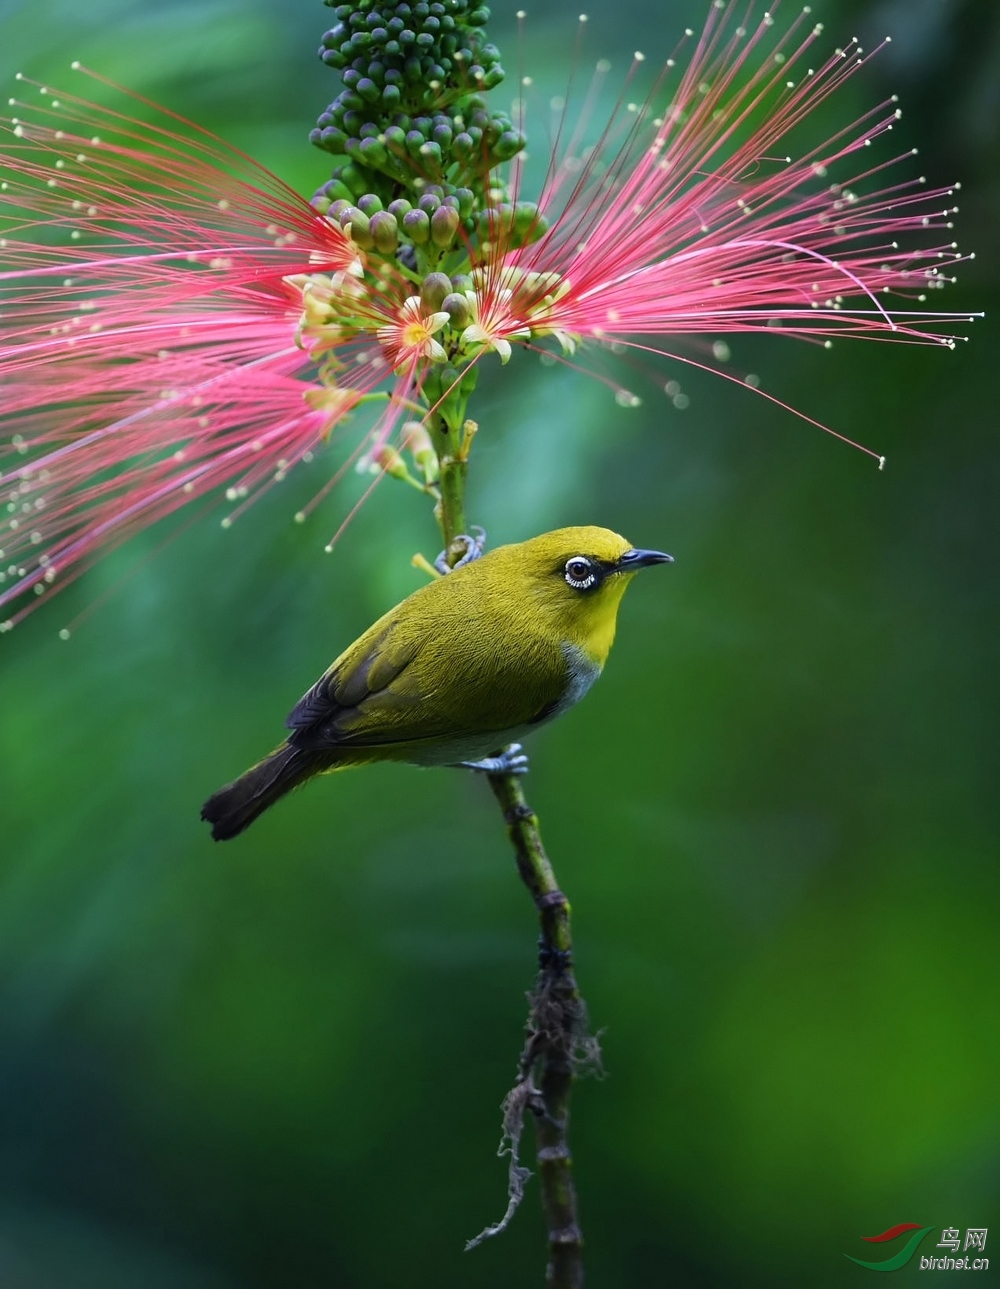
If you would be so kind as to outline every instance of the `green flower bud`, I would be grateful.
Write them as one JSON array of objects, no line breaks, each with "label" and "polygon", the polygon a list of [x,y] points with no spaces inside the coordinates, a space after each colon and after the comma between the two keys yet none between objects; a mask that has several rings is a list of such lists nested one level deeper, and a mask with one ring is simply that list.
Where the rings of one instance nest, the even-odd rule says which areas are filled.
[{"label": "green flower bud", "polygon": [[439,478],[439,463],[430,435],[423,423],[416,421],[410,421],[405,424],[402,431],[405,448],[410,452],[416,466],[427,484],[434,484]]},{"label": "green flower bud", "polygon": [[430,310],[437,311],[441,309],[443,301],[451,291],[452,286],[450,278],[446,274],[439,272],[435,272],[428,275],[421,284],[420,295],[423,302]]},{"label": "green flower bud", "polygon": [[515,236],[519,244],[527,244],[538,240],[548,228],[548,222],[539,210],[537,204],[530,202],[517,202],[514,208],[513,225]]},{"label": "green flower bud", "polygon": [[510,130],[502,133],[493,145],[491,154],[500,162],[508,161],[520,152],[526,144],[523,136],[517,132]]},{"label": "green flower bud", "polygon": [[364,194],[368,187],[370,179],[363,169],[353,164],[349,164],[339,168],[336,175],[349,191],[355,199]]},{"label": "green flower bud", "polygon": [[458,207],[460,216],[463,221],[468,218],[473,212],[475,197],[475,193],[470,188],[457,188],[454,194],[458,202]]},{"label": "green flower bud", "polygon": [[479,212],[477,223],[480,236],[484,238],[488,237],[492,238],[502,233],[510,228],[513,218],[513,206],[509,203],[504,202]]},{"label": "green flower bud", "polygon": [[464,293],[451,292],[442,299],[440,309],[448,313],[451,320],[451,324],[457,328],[463,329],[470,324],[472,317],[472,311],[468,300]]},{"label": "green flower bud", "polygon": [[383,142],[377,137],[368,137],[361,140],[359,148],[359,154],[356,160],[360,160],[365,166],[375,170],[383,170],[395,166],[394,160],[390,155]]},{"label": "green flower bud", "polygon": [[425,211],[417,209],[409,211],[403,218],[403,231],[415,245],[425,245],[430,239],[430,219]]},{"label": "green flower bud", "polygon": [[322,191],[326,197],[336,203],[340,201],[344,201],[349,202],[353,200],[353,195],[347,187],[343,183],[338,180],[331,180],[324,187]]},{"label": "green flower bud", "polygon": [[356,206],[347,206],[342,212],[339,219],[342,228],[361,249],[371,249],[374,243],[369,231],[369,218]]},{"label": "green flower bud", "polygon": [[330,125],[320,130],[320,146],[335,154],[343,154],[347,138],[343,130]]},{"label": "green flower bud", "polygon": [[443,249],[449,247],[453,242],[459,226],[460,218],[457,210],[452,207],[443,205],[431,216],[431,237],[434,244]]},{"label": "green flower bud", "polygon": [[376,452],[372,460],[372,469],[380,470],[394,477],[408,481],[411,476],[404,460],[399,452],[391,446],[385,445]]},{"label": "green flower bud", "polygon": [[423,143],[419,149],[420,155],[424,163],[436,172],[440,169],[442,161],[442,149],[437,143],[428,141]]},{"label": "green flower bud", "polygon": [[394,254],[398,247],[399,241],[399,233],[397,221],[388,211],[379,211],[373,214],[369,222],[369,233],[372,239],[376,250],[385,255]]}]

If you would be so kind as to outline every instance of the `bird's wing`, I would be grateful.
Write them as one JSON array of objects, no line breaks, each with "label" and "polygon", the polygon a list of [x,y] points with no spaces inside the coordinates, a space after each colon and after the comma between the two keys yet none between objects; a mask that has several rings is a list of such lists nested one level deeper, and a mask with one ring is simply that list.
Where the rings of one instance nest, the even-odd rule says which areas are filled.
[{"label": "bird's wing", "polygon": [[302,746],[331,746],[342,742],[342,735],[375,696],[388,693],[419,652],[420,640],[399,632],[398,623],[388,619],[379,622],[338,658],[328,671],[303,695],[286,720],[286,727],[296,732],[292,740]]},{"label": "bird's wing", "polygon": [[405,618],[395,610],[371,627],[300,700],[286,721],[292,745],[313,750],[414,743],[501,731],[545,719],[566,690],[568,665],[560,650],[529,634],[511,647],[490,618],[453,609],[439,598],[418,614],[412,604]]}]

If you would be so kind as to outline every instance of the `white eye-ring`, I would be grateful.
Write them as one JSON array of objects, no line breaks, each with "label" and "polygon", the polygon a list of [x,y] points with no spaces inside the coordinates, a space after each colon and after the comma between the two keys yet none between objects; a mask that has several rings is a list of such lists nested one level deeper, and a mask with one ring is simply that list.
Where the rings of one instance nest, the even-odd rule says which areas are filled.
[{"label": "white eye-ring", "polygon": [[584,556],[576,556],[567,561],[565,568],[565,579],[569,586],[577,590],[583,591],[594,585],[597,580],[597,575],[593,563]]}]

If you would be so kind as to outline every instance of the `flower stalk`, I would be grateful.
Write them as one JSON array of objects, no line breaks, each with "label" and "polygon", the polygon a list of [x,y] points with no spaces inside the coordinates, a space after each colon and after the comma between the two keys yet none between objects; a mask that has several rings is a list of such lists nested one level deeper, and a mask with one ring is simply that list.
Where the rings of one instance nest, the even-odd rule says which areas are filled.
[{"label": "flower stalk", "polygon": [[452,566],[466,553],[465,544],[455,540],[468,532],[465,516],[465,492],[469,455],[473,437],[478,427],[474,421],[466,420],[461,427],[452,427],[439,412],[428,416],[428,426],[437,456],[440,479],[439,485],[440,497],[436,512],[444,541],[447,562]]},{"label": "flower stalk", "polygon": [[[578,1070],[600,1067],[598,1041],[587,1033],[587,1010],[575,978],[569,902],[561,891],[542,841],[538,817],[527,802],[521,779],[512,774],[489,774],[488,781],[501,810],[514,851],[518,874],[531,896],[539,917],[538,976],[529,997],[530,1007],[516,1081],[504,1102],[502,1153],[509,1156],[508,1208],[502,1218],[468,1243],[467,1250],[505,1231],[519,1207],[530,1171],[521,1164],[519,1150],[526,1112],[530,1112],[535,1122],[539,1184],[547,1225],[549,1255],[546,1276],[547,1289],[580,1289],[583,1284],[583,1238],[579,1220],[568,1135],[571,1089]],[[436,512],[445,545],[445,561],[452,566],[467,553],[465,516],[465,491],[469,453],[478,426],[468,420],[457,430],[441,414],[430,414],[427,424],[438,455],[441,493]]]}]

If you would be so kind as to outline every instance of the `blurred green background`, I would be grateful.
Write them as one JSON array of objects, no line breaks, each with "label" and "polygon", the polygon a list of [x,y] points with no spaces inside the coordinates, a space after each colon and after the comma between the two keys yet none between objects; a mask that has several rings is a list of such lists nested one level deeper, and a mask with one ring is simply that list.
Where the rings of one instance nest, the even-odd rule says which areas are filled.
[{"label": "blurred green background", "polygon": [[[872,1277],[842,1255],[883,1256],[859,1239],[902,1221],[963,1228],[998,1224],[1000,1093],[996,739],[997,340],[989,317],[956,352],[843,342],[829,353],[770,337],[733,340],[733,370],[759,372],[764,388],[888,456],[886,471],[745,390],[665,364],[691,402],[682,410],[640,374],[628,377],[644,406],[624,411],[599,384],[527,358],[482,383],[470,512],[498,543],[567,523],[604,523],[678,558],[631,590],[608,673],[582,708],[536,738],[529,790],[575,913],[580,977],[603,1038],[609,1078],[578,1086],[573,1132],[592,1286],[860,1286]],[[470,775],[385,766],[312,786],[222,849],[197,817],[202,798],[271,746],[291,705],[338,650],[419,579],[408,558],[439,546],[423,499],[392,483],[378,489],[331,559],[321,549],[361,486],[349,483],[304,530],[290,520],[331,468],[323,459],[270,494],[228,533],[212,517],[184,531],[122,583],[159,531],[119,552],[5,638],[0,663],[0,1283],[7,1289],[507,1289],[541,1283],[544,1254],[536,1187],[509,1235],[467,1256],[462,1243],[504,1209],[498,1105],[514,1074],[537,931],[486,786]],[[304,136],[337,84],[314,56],[329,10],[277,0],[37,0],[0,3],[0,76],[23,70],[56,85],[74,56],[210,126],[310,193],[327,169]],[[997,312],[1000,203],[1000,14],[994,0],[815,3],[832,43],[893,33],[894,45],[853,82],[823,127],[897,91],[905,109],[899,137],[934,183],[964,179],[959,238],[979,254],[941,304]],[[622,0],[593,7],[588,50],[623,71],[636,44],[655,62],[703,5]],[[543,102],[566,82],[577,6],[550,0],[530,17],[522,56]],[[499,4],[492,30],[516,67],[513,5]],[[57,629],[100,600],[67,644]]]}]

